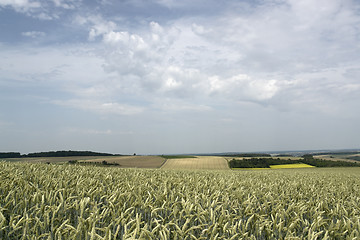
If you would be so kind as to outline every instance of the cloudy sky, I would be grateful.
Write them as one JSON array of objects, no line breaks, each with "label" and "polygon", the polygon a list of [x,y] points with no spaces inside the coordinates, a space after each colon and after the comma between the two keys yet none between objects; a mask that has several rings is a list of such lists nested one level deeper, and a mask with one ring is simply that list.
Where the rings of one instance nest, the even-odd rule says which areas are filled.
[{"label": "cloudy sky", "polygon": [[0,152],[15,151],[23,153],[54,150],[87,150],[127,154],[200,153],[235,151],[243,152],[285,150],[360,148],[360,1],[354,0],[182,0],[0,0]]}]

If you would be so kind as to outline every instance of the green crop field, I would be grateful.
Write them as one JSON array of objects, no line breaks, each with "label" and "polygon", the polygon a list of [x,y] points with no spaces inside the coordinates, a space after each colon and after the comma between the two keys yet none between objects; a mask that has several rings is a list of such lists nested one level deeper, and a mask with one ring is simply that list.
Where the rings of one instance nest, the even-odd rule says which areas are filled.
[{"label": "green crop field", "polygon": [[107,168],[92,166],[0,162],[0,239],[183,239],[360,239],[360,168],[315,168],[248,171],[137,169]]}]

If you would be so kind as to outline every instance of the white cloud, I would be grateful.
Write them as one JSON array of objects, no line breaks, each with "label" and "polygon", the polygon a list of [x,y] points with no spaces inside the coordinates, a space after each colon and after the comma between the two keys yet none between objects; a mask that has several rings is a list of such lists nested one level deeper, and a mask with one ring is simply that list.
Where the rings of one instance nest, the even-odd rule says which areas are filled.
[{"label": "white cloud", "polygon": [[61,10],[73,10],[78,7],[82,4],[82,0],[50,0],[52,1],[44,0],[0,0],[0,7],[9,7],[13,9],[17,12],[23,13],[29,16],[43,20],[49,20],[58,19],[63,11]]},{"label": "white cloud", "polygon": [[37,48],[16,46],[17,47],[0,46],[0,50],[2,53],[2,58],[0,58],[0,66],[2,66],[1,72],[2,80],[10,79],[14,82],[38,82],[58,84],[56,87],[64,87],[68,86],[71,88],[83,86],[89,84],[96,84],[96,82],[107,77],[102,68],[103,60],[96,57],[91,53],[92,48],[86,47],[79,45],[73,46],[59,46],[55,49],[50,47]]},{"label": "white cloud", "polygon": [[44,32],[38,31],[30,31],[28,32],[22,32],[22,35],[27,37],[34,38],[44,37],[46,34]]},{"label": "white cloud", "polygon": [[225,95],[226,98],[234,99],[242,101],[265,101],[272,98],[276,94],[280,87],[278,85],[277,80],[273,79],[267,80],[261,80],[253,79],[249,76],[245,74],[240,74],[227,79],[222,79],[217,76],[213,76],[209,78],[209,87],[208,85],[209,94],[218,95],[218,94]]},{"label": "white cloud", "polygon": [[80,2],[82,0],[78,1],[70,0],[71,1],[63,0],[53,0],[54,3],[56,7],[60,7],[66,9],[74,9],[75,7],[74,3],[76,2]]},{"label": "white cloud", "polygon": [[[33,29],[13,28],[11,32],[18,30],[24,37],[18,40],[25,41],[29,38],[42,37],[47,41],[29,41],[25,44],[0,42],[0,94],[3,112],[8,112],[8,108],[15,109],[14,114],[3,115],[1,122],[15,122],[11,128],[25,129],[29,126],[37,126],[29,140],[38,134],[38,129],[48,133],[47,141],[40,143],[46,145],[52,137],[55,144],[61,141],[78,146],[98,146],[100,138],[104,147],[111,145],[118,151],[118,140],[124,140],[128,147],[147,149],[152,152],[172,144],[175,152],[186,142],[192,150],[199,151],[199,142],[208,152],[216,148],[242,150],[237,148],[264,150],[264,146],[287,148],[316,145],[320,136],[330,142],[341,138],[344,143],[359,142],[355,129],[359,121],[359,115],[356,110],[360,101],[360,66],[360,27],[359,2],[354,0],[312,0],[216,1],[129,0],[121,1],[22,0],[12,1],[0,0],[0,8],[12,9],[30,17],[52,20]],[[72,133],[62,135],[62,139],[49,135],[55,129],[65,129],[69,126],[74,129]],[[22,23],[19,14],[6,11],[15,23]],[[128,138],[119,135],[133,129],[137,133]],[[19,137],[13,138],[14,145],[22,144]],[[20,116],[29,112],[35,114],[25,119]],[[279,142],[269,141],[276,135]],[[0,128],[7,129],[6,125],[0,123]],[[287,141],[297,135],[296,141]],[[61,33],[60,37],[52,34]]]},{"label": "white cloud", "polygon": [[112,21],[108,21],[103,19],[104,18],[99,15],[92,15],[85,17],[81,16],[77,16],[74,20],[75,23],[90,28],[88,37],[91,41],[95,40],[98,36],[103,36],[101,35],[107,34],[113,31],[117,28],[116,24]]},{"label": "white cloud", "polygon": [[62,132],[67,134],[70,133],[90,135],[113,135],[114,133],[114,131],[109,129],[105,130],[92,129],[76,128],[64,128]]},{"label": "white cloud", "polygon": [[[181,99],[185,101],[199,100],[206,105],[215,98],[219,103],[245,101],[254,102],[265,105],[276,105],[281,108],[288,104],[288,109],[296,102],[300,102],[304,99],[316,103],[319,98],[328,99],[330,94],[325,94],[325,89],[332,93],[332,97],[347,100],[334,93],[336,89],[353,94],[358,88],[358,83],[345,72],[359,60],[360,47],[358,41],[360,17],[353,9],[353,2],[333,0],[328,3],[308,1],[287,1],[265,1],[249,6],[251,12],[236,12],[230,8],[214,16],[210,19],[206,16],[185,17],[168,22],[159,22],[151,21],[138,27],[130,27],[121,24],[122,19],[112,18],[108,19],[99,14],[83,16],[79,15],[73,22],[88,30],[88,37],[93,47],[91,59],[96,59],[97,67],[94,61],[92,72],[96,69],[98,78],[86,83],[83,76],[76,71],[76,82],[63,85],[74,95],[74,99],[94,100],[100,107],[93,109],[117,109],[118,95],[139,97],[144,102],[153,103],[153,95],[168,98]],[[71,8],[76,1],[67,1],[53,0],[54,6],[66,8]],[[43,32],[23,32],[23,36],[34,37],[43,36]],[[182,7],[171,0],[157,3],[173,7]],[[63,74],[76,68],[69,67]],[[291,92],[296,96],[296,100],[287,92]],[[120,110],[107,110],[107,112],[120,112]],[[73,61],[69,66],[79,66]],[[81,70],[91,69],[81,66]],[[333,74],[329,69],[333,69],[337,74]],[[106,76],[102,82],[100,76]],[[318,78],[326,78],[320,82]]]},{"label": "white cloud", "polygon": [[51,14],[44,12],[42,12],[38,14],[36,15],[37,14],[33,14],[33,16],[41,20],[51,20],[59,18],[57,14]]},{"label": "white cloud", "polygon": [[61,100],[53,101],[56,104],[69,107],[76,108],[101,114],[106,114],[127,115],[131,115],[138,114],[144,111],[145,110],[141,107],[133,106],[127,104],[123,104],[115,102],[102,102],[93,100],[81,99],[69,99],[71,100],[59,101]]},{"label": "white cloud", "polygon": [[94,40],[96,37],[109,32],[113,30],[115,28],[116,24],[110,21],[108,22],[101,22],[99,21],[92,27],[89,33],[89,38],[90,40]]},{"label": "white cloud", "polygon": [[177,112],[181,111],[181,112],[185,111],[186,112],[202,112],[214,110],[209,106],[201,104],[189,103],[189,102],[177,99],[165,98],[166,99],[156,100],[154,106],[153,104],[154,109],[159,109],[162,111],[170,112],[169,111]]},{"label": "white cloud", "polygon": [[192,31],[197,34],[200,35],[202,35],[208,33],[210,30],[205,29],[204,26],[196,24],[197,23],[193,23],[192,26]]},{"label": "white cloud", "polygon": [[[254,6],[252,14],[243,15],[237,13],[229,13],[209,23],[202,22],[203,28],[211,30],[202,36],[215,44],[221,45],[228,48],[232,49],[235,54],[240,54],[244,57],[240,63],[246,68],[253,71],[269,72],[286,71],[296,72],[297,71],[307,71],[320,64],[327,65],[333,65],[337,61],[344,59],[342,55],[344,48],[349,48],[342,43],[353,45],[357,42],[354,33],[351,33],[350,29],[356,29],[360,22],[359,17],[350,5],[341,4],[342,1],[333,0],[326,4],[319,1],[294,1],[262,6]],[[303,64],[301,69],[298,69],[299,64]],[[312,8],[311,12],[308,8]]]},{"label": "white cloud", "polygon": [[85,130],[84,133],[94,135],[109,135],[113,134],[113,131],[109,130],[110,129],[106,130],[102,130],[88,129],[89,130]]},{"label": "white cloud", "polygon": [[120,43],[127,44],[129,43],[130,37],[128,32],[118,32],[110,31],[104,35],[103,39],[105,43],[116,44]]},{"label": "white cloud", "polygon": [[[330,68],[341,68],[338,61],[344,59],[343,52],[354,48],[327,40],[341,37],[334,28],[353,25],[358,21],[358,17],[347,8],[338,10],[339,2],[335,3],[324,8],[316,19],[310,21],[306,10],[309,6],[290,2],[254,6],[251,14],[236,14],[229,11],[211,20],[198,18],[181,19],[165,26],[157,22],[150,22],[148,28],[136,29],[121,29],[115,22],[105,20],[100,17],[88,19],[91,39],[101,38],[105,50],[98,55],[105,60],[104,69],[108,72],[117,74],[118,85],[124,91],[126,86],[139,94],[155,93],[163,96],[192,100],[195,96],[202,98],[204,103],[213,97],[226,100],[256,102],[262,104],[277,104],[276,99],[288,98],[284,104],[293,102],[293,98],[287,94],[285,90],[302,91],[308,88],[308,85],[317,86],[314,73]],[[350,80],[339,77],[332,83],[337,87],[342,85],[355,86],[343,82]],[[298,97],[305,99],[311,95],[306,92]],[[355,39],[350,39],[350,46],[355,44]],[[306,80],[299,84],[299,77]]]},{"label": "white cloud", "polygon": [[23,12],[31,11],[33,9],[37,9],[41,7],[41,3],[39,1],[19,0],[0,0],[0,7],[11,7],[15,9],[16,11]]}]

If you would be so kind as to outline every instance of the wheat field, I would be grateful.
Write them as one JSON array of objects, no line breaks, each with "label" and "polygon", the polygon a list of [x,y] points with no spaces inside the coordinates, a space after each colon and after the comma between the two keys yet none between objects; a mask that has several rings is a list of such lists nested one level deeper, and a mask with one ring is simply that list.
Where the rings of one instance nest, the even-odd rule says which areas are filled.
[{"label": "wheat field", "polygon": [[267,171],[241,171],[136,169],[109,168],[89,166],[0,162],[0,239],[8,240],[17,239],[164,239],[360,239],[360,168],[344,168],[322,169],[316,168]]}]

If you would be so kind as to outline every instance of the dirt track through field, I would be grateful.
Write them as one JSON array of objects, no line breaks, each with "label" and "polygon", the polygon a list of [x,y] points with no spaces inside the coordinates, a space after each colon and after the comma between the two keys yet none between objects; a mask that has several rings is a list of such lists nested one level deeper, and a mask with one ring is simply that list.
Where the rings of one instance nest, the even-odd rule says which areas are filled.
[{"label": "dirt track through field", "polygon": [[207,169],[220,170],[229,169],[227,162],[227,161],[224,157],[208,156],[198,156],[195,158],[182,158],[168,159],[161,168],[162,169]]}]

